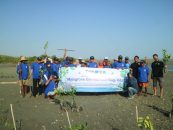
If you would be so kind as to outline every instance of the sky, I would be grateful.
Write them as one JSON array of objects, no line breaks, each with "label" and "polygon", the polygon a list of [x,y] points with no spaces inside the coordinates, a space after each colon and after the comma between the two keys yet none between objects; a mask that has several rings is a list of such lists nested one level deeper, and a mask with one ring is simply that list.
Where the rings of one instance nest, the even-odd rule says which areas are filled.
[{"label": "sky", "polygon": [[161,58],[161,50],[165,49],[173,55],[173,0],[0,0],[0,54],[15,56],[39,56],[44,53],[44,45],[48,40],[48,47],[47,51],[48,55],[55,55],[59,57],[63,57],[63,51],[56,50],[60,48],[74,49],[76,51],[66,53],[70,56],[76,57],[89,58],[92,54],[97,59],[101,59],[108,56],[110,59],[117,58],[118,55],[128,56],[132,59],[135,55],[139,55],[141,59],[145,56],[151,58],[153,53],[158,53]]}]

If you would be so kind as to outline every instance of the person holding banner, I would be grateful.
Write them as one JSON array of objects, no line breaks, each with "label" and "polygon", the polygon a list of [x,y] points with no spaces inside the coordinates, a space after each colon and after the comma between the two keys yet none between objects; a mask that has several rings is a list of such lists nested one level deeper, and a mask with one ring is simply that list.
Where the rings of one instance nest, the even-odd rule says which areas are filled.
[{"label": "person holding banner", "polygon": [[109,57],[105,57],[103,61],[103,68],[111,68],[108,58]]},{"label": "person holding banner", "polygon": [[76,65],[74,63],[74,58],[73,57],[69,57],[69,63],[68,61],[67,67],[76,67]]},{"label": "person holding banner", "polygon": [[95,60],[94,56],[91,56],[90,59],[90,61],[89,61],[87,66],[90,68],[98,68],[98,65],[95,61]]},{"label": "person holding banner", "polygon": [[17,72],[20,86],[20,95],[21,93],[24,98],[27,92],[27,86],[28,88],[27,83],[28,78],[29,80],[29,67],[26,61],[27,61],[26,57],[22,56],[21,57],[20,62],[17,66],[16,71]]},{"label": "person holding banner", "polygon": [[118,61],[113,63],[112,66],[112,68],[117,69],[124,69],[125,67],[125,63],[122,61],[123,57],[124,56],[120,55],[118,57]]}]

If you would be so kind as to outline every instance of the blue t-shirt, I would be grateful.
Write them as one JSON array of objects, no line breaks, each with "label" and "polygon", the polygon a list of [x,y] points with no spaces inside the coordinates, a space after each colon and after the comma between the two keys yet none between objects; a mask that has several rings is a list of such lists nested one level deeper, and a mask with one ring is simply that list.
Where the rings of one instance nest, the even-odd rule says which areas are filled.
[{"label": "blue t-shirt", "polygon": [[54,72],[52,68],[51,67],[49,68],[45,68],[44,70],[43,79],[44,85],[48,79],[49,79],[51,75],[54,75]]},{"label": "blue t-shirt", "polygon": [[61,67],[63,67],[62,63],[58,63],[57,65],[58,71],[57,69],[58,75],[59,77],[59,71]]},{"label": "blue t-shirt", "polygon": [[76,67],[76,65],[74,64],[68,64],[68,67]]},{"label": "blue t-shirt", "polygon": [[62,65],[61,63],[62,67],[65,67],[65,65],[68,65],[68,61],[67,60],[63,60]]},{"label": "blue t-shirt", "polygon": [[33,72],[32,71],[32,75],[33,79],[40,79],[40,72],[42,68],[43,70],[44,66],[42,63],[34,62],[33,64],[32,62],[31,68]]},{"label": "blue t-shirt", "polygon": [[125,68],[128,69],[130,68],[130,63],[125,63]]},{"label": "blue t-shirt", "polygon": [[144,83],[148,82],[149,68],[146,66],[142,67],[142,66],[138,68],[138,72],[139,80],[138,78],[139,82],[143,82]]},{"label": "blue t-shirt", "polygon": [[50,81],[46,88],[44,93],[46,97],[47,96],[48,96],[49,91],[50,92],[54,92],[54,91],[56,87],[56,83],[54,81]]},{"label": "blue t-shirt", "polygon": [[124,69],[125,67],[125,63],[123,62],[115,62],[112,64],[112,68],[119,69]]},{"label": "blue t-shirt", "polygon": [[89,68],[98,68],[98,66],[96,62],[89,62],[88,65]]},{"label": "blue t-shirt", "polygon": [[[27,80],[29,75],[29,67],[27,63],[21,63],[17,66],[16,71],[18,75],[19,80]],[[20,72],[21,72],[21,73],[20,74]]]},{"label": "blue t-shirt", "polygon": [[58,68],[57,64],[53,63],[51,65],[53,72],[54,75],[58,76],[58,72],[59,68]]}]

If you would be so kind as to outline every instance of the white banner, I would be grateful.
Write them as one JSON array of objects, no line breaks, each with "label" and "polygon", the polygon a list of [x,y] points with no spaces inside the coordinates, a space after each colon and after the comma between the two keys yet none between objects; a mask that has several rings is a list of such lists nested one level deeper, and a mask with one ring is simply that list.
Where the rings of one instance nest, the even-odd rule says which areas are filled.
[{"label": "white banner", "polygon": [[78,68],[72,67],[62,67],[59,74],[60,80],[59,85],[60,89],[61,87],[66,90],[68,90],[72,87],[74,87],[75,88],[77,92],[112,92],[123,91],[127,74],[130,71],[127,69],[119,69],[101,68],[88,68],[76,67]]}]

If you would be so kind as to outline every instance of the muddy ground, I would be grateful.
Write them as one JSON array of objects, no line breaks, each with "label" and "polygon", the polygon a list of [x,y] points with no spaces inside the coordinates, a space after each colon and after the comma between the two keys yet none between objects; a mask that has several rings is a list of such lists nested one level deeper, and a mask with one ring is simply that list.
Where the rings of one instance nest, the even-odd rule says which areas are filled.
[{"label": "muddy ground", "polygon": [[[68,111],[70,119],[72,125],[77,124],[87,124],[86,130],[138,130],[136,120],[135,107],[138,106],[139,116],[144,117],[148,115],[154,125],[155,130],[173,130],[173,118],[169,118],[169,112],[171,109],[171,100],[170,95],[173,91],[173,82],[172,78],[173,76],[173,72],[169,72],[165,75],[164,82],[164,96],[162,100],[158,96],[152,97],[152,87],[150,82],[150,84],[147,96],[137,96],[131,100],[127,99],[126,95],[119,93],[95,94],[76,94],[75,99],[76,103],[84,109],[79,112],[72,112],[69,108]],[[60,104],[53,103],[46,99],[45,100],[43,95],[36,98],[30,97],[30,93],[24,98],[21,97],[19,93],[19,86],[16,84],[4,85],[0,84],[0,130],[13,130],[13,125],[10,110],[10,104],[13,104],[13,107],[17,130],[67,130],[69,126],[67,119],[66,112],[60,109]],[[10,65],[0,65],[0,82],[5,81],[17,81],[17,78],[15,74],[15,67]],[[64,96],[60,98],[69,101],[73,100],[71,96]]]}]

